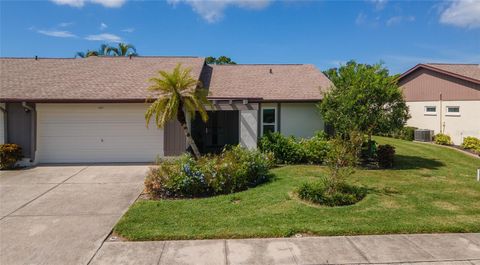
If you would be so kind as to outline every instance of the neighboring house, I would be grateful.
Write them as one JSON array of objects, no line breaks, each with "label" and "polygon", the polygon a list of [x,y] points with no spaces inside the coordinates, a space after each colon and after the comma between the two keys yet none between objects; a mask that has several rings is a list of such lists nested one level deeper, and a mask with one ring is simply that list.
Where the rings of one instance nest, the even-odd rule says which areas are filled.
[{"label": "neighboring house", "polygon": [[145,101],[149,94],[147,88],[150,84],[148,79],[158,75],[158,70],[171,71],[178,63],[193,70],[191,74],[209,88],[209,99],[214,103],[206,124],[197,119],[190,122],[192,134],[202,152],[217,152],[227,144],[238,144],[250,148],[255,148],[259,137],[267,131],[278,131],[286,135],[307,137],[324,128],[324,124],[314,105],[323,98],[320,89],[328,89],[332,84],[314,65],[234,65],[216,66],[205,65],[204,58],[192,57],[91,57],[84,59],[48,59],[0,58],[0,107],[3,112],[0,130],[0,141],[21,144],[25,157],[32,163],[138,162],[149,162],[155,160],[156,156],[171,156],[183,153],[187,149],[184,134],[177,122],[170,122],[164,129],[158,129],[153,122],[146,129],[144,113],[148,105]]},{"label": "neighboring house", "polygon": [[408,120],[407,124],[422,129],[428,129],[433,130],[435,134],[440,133],[444,133],[450,135],[455,144],[461,144],[464,137],[471,136],[480,138],[480,64],[419,64],[400,76],[399,81],[399,85],[403,87],[405,98],[410,109],[411,119]]}]

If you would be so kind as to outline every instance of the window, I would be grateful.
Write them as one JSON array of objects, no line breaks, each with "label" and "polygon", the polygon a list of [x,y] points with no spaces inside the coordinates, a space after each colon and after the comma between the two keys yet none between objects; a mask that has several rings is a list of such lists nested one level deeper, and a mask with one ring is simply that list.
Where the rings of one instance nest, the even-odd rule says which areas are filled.
[{"label": "window", "polygon": [[460,107],[458,106],[447,106],[446,109],[446,115],[451,116],[460,116]]},{"label": "window", "polygon": [[425,106],[425,109],[424,114],[427,115],[436,115],[436,106]]},{"label": "window", "polygon": [[276,108],[272,107],[264,107],[266,108],[262,108],[262,134],[264,134],[270,132],[274,132],[277,130],[276,119]]}]

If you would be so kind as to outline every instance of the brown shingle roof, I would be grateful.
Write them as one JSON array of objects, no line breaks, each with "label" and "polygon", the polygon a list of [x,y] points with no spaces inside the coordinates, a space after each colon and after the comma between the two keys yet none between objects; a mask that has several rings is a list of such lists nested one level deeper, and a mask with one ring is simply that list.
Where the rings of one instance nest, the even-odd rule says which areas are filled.
[{"label": "brown shingle roof", "polygon": [[480,81],[480,64],[444,64],[432,63],[428,63],[429,66],[443,70],[449,72],[466,77],[478,80]]},{"label": "brown shingle roof", "polygon": [[413,72],[420,68],[423,68],[438,72],[475,83],[480,83],[480,64],[453,64],[431,63],[427,63],[425,64],[418,64],[412,68],[408,70],[399,77],[399,80],[401,80],[408,75]]},{"label": "brown shingle roof", "polygon": [[[320,89],[325,90],[331,86],[330,80],[320,71],[314,65],[305,65],[215,65],[211,66],[210,79],[205,85],[209,87],[209,98],[260,98],[266,101],[314,101],[322,99]],[[203,78],[208,80],[208,76]]]},{"label": "brown shingle roof", "polygon": [[150,84],[148,79],[156,75],[159,70],[171,71],[179,63],[192,69],[192,75],[199,78],[204,62],[204,58],[192,57],[134,57],[130,59],[126,57],[91,57],[83,59],[38,59],[0,58],[0,101],[34,101],[38,102],[53,101],[143,101],[149,94],[146,89]]},{"label": "brown shingle roof", "polygon": [[209,98],[241,98],[271,101],[315,101],[323,98],[319,89],[326,90],[331,86],[331,82],[313,65],[240,65],[212,66],[204,65],[204,58],[192,57],[134,57],[130,59],[126,57],[90,57],[83,59],[64,59],[0,58],[0,101],[61,102],[138,102],[143,101],[150,95],[146,89],[150,84],[148,79],[157,75],[158,70],[170,71],[179,63],[192,69],[192,75],[202,80],[210,92]]}]

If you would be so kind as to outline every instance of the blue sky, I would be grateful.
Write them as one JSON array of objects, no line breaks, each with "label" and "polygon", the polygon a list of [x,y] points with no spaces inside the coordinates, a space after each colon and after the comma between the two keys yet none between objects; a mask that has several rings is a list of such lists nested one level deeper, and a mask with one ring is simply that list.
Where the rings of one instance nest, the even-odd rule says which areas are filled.
[{"label": "blue sky", "polygon": [[420,62],[437,62],[480,63],[480,0],[448,1],[400,1],[376,0],[354,1],[317,1],[229,0],[213,1],[191,0],[145,1],[107,0],[0,1],[0,55],[4,57],[73,57],[75,52],[98,48],[103,43],[127,42],[135,45],[140,55],[163,55],[228,56],[239,63],[312,63],[323,69],[334,67],[351,59],[366,63],[384,62],[392,73],[400,73]]}]

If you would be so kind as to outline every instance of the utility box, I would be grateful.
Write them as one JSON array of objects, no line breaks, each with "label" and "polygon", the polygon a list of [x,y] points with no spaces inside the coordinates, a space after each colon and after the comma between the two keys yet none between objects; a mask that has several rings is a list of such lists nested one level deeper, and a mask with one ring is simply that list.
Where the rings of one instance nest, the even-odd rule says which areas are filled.
[{"label": "utility box", "polygon": [[433,140],[434,132],[433,130],[423,129],[416,129],[414,133],[414,139],[415,141],[430,142]]}]

